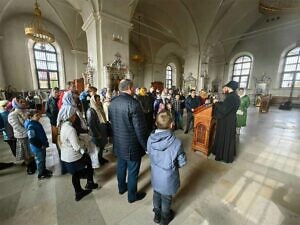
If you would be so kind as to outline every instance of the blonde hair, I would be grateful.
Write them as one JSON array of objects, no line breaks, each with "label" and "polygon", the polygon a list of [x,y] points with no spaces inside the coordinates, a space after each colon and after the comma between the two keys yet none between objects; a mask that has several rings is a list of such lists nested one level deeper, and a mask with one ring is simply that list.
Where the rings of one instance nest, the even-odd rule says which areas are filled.
[{"label": "blonde hair", "polygon": [[139,95],[144,96],[146,96],[147,92],[147,89],[145,87],[141,87],[143,88],[140,88],[139,93]]},{"label": "blonde hair", "polygon": [[171,111],[165,110],[163,110],[157,114],[156,121],[157,128],[162,129],[169,129],[172,122],[172,116],[170,112]]}]

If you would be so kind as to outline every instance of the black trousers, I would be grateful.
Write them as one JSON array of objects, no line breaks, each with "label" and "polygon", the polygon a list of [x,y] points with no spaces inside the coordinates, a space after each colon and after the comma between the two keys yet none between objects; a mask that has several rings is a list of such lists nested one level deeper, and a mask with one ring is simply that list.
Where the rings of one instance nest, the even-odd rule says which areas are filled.
[{"label": "black trousers", "polygon": [[13,139],[9,140],[5,140],[5,142],[7,142],[11,149],[12,154],[16,157],[16,139]]},{"label": "black trousers", "polygon": [[191,129],[191,125],[193,128],[194,124],[194,117],[193,112],[189,112],[188,110],[187,115],[187,122],[185,132],[187,132]]},{"label": "black trousers", "polygon": [[65,162],[65,164],[67,169],[70,174],[72,174],[72,182],[74,189],[76,193],[80,192],[83,190],[80,184],[80,179],[87,179],[87,182],[90,183],[94,183],[93,178],[93,172],[94,172],[92,167],[91,160],[88,154],[85,153],[82,157],[82,158],[74,162],[69,162],[71,163]]}]

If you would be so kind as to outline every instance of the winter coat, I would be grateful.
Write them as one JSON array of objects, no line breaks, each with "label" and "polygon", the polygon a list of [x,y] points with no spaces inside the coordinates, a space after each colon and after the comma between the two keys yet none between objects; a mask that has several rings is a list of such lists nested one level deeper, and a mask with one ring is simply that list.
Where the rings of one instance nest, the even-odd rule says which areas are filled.
[{"label": "winter coat", "polygon": [[60,99],[55,99],[52,95],[47,102],[46,107],[46,114],[49,119],[50,119],[50,123],[52,126],[56,126],[57,122],[57,118],[59,110],[58,105],[58,100]]},{"label": "winter coat", "polygon": [[249,107],[250,103],[250,99],[248,95],[244,95],[244,96],[240,98],[240,105],[236,115],[237,119],[237,127],[244,127],[246,126],[247,116],[247,108]]},{"label": "winter coat", "polygon": [[144,117],[140,103],[130,95],[126,93],[120,93],[120,95],[113,98],[108,108],[109,112],[109,118],[111,125],[113,136],[113,150],[117,156],[124,160],[138,160],[145,154],[147,143],[147,133],[148,133]]},{"label": "winter coat", "polygon": [[49,147],[49,145],[47,137],[43,127],[40,122],[33,120],[26,119],[24,123],[24,127],[26,128],[30,145],[32,152],[34,153],[38,151],[42,148],[43,148]]},{"label": "winter coat", "polygon": [[178,168],[184,166],[186,163],[186,158],[181,141],[175,137],[171,131],[167,130],[159,130],[159,129],[152,133],[148,139],[147,146],[147,153],[149,154],[151,165],[151,178],[153,189],[158,192],[164,195],[174,195],[180,187],[180,181],[179,172]]},{"label": "winter coat", "polygon": [[200,100],[198,96],[195,96],[193,99],[190,94],[186,99],[185,102],[185,107],[187,111],[188,112],[192,112],[192,109],[195,109],[200,106]]},{"label": "winter coat", "polygon": [[101,146],[98,147],[104,148],[104,147],[107,143],[107,124],[105,123],[100,123],[100,121],[96,112],[93,108],[88,108],[86,115],[87,115],[87,121],[89,128],[89,135],[100,140]]},{"label": "winter coat", "polygon": [[9,113],[8,117],[8,121],[11,126],[12,126],[15,139],[16,138],[27,138],[27,131],[24,127],[23,125],[25,120],[25,113],[24,109],[15,109],[15,110],[10,113]]}]

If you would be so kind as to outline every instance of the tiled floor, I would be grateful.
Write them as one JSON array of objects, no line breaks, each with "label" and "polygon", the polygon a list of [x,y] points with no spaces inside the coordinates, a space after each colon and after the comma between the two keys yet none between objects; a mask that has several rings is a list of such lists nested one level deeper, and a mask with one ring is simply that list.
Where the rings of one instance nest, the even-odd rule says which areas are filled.
[{"label": "tiled floor", "polygon": [[[238,156],[233,164],[218,163],[211,155],[208,159],[199,153],[191,152],[192,133],[186,135],[181,131],[176,132],[177,136],[183,141],[188,159],[188,165],[181,170],[181,188],[174,199],[173,209],[176,213],[176,218],[169,224],[200,225],[259,225],[300,224],[300,110],[280,111],[275,108],[271,108],[268,114],[259,114],[253,106],[249,111],[248,126],[242,130],[238,143]],[[7,225],[97,225],[111,224],[126,225],[147,225],[153,224],[152,200],[152,190],[150,180],[149,161],[147,157],[143,158],[142,166],[139,179],[139,189],[146,191],[148,196],[143,200],[132,204],[128,204],[126,195],[118,195],[115,171],[116,161],[110,151],[105,155],[111,162],[95,171],[96,180],[102,187],[83,199],[79,202],[75,202],[70,175],[59,175],[58,154],[53,146],[47,151],[47,166],[54,171],[54,177],[48,180],[38,181],[37,177],[26,175],[25,168],[19,165],[0,171],[0,225]],[[0,141],[0,161],[5,162],[14,160],[8,149],[8,145]],[[49,134],[49,125],[45,127]]]}]

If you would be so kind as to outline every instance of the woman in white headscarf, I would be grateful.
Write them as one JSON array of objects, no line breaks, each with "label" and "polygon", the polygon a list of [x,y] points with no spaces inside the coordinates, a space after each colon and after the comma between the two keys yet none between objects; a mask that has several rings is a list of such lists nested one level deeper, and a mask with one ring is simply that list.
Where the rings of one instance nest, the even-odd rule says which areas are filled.
[{"label": "woman in white headscarf", "polygon": [[87,120],[89,128],[90,128],[89,133],[92,137],[92,140],[94,144],[98,147],[99,147],[99,151],[98,156],[100,164],[103,165],[109,161],[103,157],[103,154],[104,148],[107,143],[107,120],[100,100],[100,96],[99,95],[95,95],[91,97],[90,102],[90,107],[87,111]]},{"label": "woman in white headscarf", "polygon": [[81,142],[85,149],[87,149],[92,161],[92,167],[95,168],[99,168],[98,151],[98,149],[96,145],[92,142],[92,138],[88,135],[88,128],[86,122],[78,108],[73,98],[72,92],[68,90],[64,95],[62,103],[62,106],[58,114],[57,120],[57,124],[59,128],[61,123],[64,119],[66,119],[62,117],[65,115],[65,107],[70,106],[74,107],[76,109],[76,113],[75,120],[73,123],[73,127],[74,127]]},{"label": "woman in white headscarf", "polygon": [[[98,188],[98,184],[94,183],[93,176],[93,169],[91,164],[90,157],[86,155],[85,150],[81,147],[77,133],[73,125],[75,121],[77,108],[70,105],[66,105],[61,108],[60,113],[60,122],[61,130],[60,134],[61,148],[61,159],[64,163],[68,172],[72,175],[72,183],[75,190],[75,200],[78,201],[91,192],[92,189]],[[80,179],[87,179],[87,183],[84,191],[80,184]]]}]

